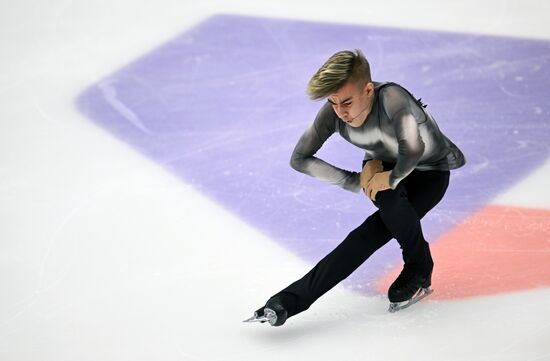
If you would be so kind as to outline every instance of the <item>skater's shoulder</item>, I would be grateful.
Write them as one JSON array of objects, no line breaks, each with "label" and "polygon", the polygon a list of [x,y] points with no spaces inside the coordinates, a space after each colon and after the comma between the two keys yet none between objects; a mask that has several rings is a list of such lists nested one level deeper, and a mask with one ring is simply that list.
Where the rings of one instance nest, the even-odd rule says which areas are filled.
[{"label": "skater's shoulder", "polygon": [[338,117],[331,104],[327,100],[321,107],[318,111],[314,121],[315,125],[318,126],[328,127],[330,129],[335,130],[338,124]]},{"label": "skater's shoulder", "polygon": [[317,118],[320,118],[324,120],[327,119],[332,120],[337,117],[336,113],[331,103],[327,100],[319,109],[317,114]]},{"label": "skater's shoulder", "polygon": [[426,106],[421,99],[417,99],[410,91],[400,84],[391,82],[387,82],[380,86],[379,89],[377,98],[380,105],[390,119],[395,116],[404,112],[411,114],[421,122],[426,121],[426,116],[423,110]]},{"label": "skater's shoulder", "polygon": [[406,88],[399,84],[394,82],[380,82],[375,84],[375,91],[377,91],[380,98],[384,101],[390,100],[403,99],[408,97],[410,93]]}]

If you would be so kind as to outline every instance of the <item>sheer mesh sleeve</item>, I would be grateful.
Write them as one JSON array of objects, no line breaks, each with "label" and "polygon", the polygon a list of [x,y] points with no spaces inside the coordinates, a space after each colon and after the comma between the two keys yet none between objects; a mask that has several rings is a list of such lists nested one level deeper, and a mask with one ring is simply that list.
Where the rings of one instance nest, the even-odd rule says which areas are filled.
[{"label": "sheer mesh sleeve", "polygon": [[327,183],[337,185],[345,189],[356,193],[360,191],[359,173],[341,169],[330,164],[314,156],[324,143],[336,130],[336,116],[333,111],[331,105],[327,102],[320,110],[312,125],[308,127],[299,140],[292,154],[290,163],[291,167],[298,171],[316,178]]},{"label": "sheer mesh sleeve", "polygon": [[425,149],[425,144],[420,134],[418,125],[426,120],[426,116],[421,108],[408,92],[398,86],[390,86],[381,90],[381,96],[383,100],[384,109],[394,130],[398,145],[398,152],[396,164],[390,175],[390,185],[393,190],[400,181],[413,171],[423,154]]}]

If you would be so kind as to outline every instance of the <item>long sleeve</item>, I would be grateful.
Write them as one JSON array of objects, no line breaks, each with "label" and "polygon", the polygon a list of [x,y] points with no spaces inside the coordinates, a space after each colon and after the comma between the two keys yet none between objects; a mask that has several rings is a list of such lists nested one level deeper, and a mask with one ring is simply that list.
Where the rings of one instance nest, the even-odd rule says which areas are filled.
[{"label": "long sleeve", "polygon": [[291,167],[298,171],[316,178],[322,181],[330,184],[337,185],[345,189],[356,193],[360,191],[359,173],[345,170],[334,166],[314,156],[328,138],[336,131],[335,126],[335,115],[329,103],[326,103],[320,110],[314,122],[308,127],[300,138],[293,151],[290,162]]},{"label": "long sleeve", "polygon": [[419,128],[418,124],[426,120],[423,110],[406,95],[405,91],[397,87],[385,88],[384,103],[384,108],[391,121],[397,139],[398,149],[396,164],[390,175],[390,186],[393,190],[402,179],[403,179],[415,169],[425,150],[425,144],[420,134]]}]

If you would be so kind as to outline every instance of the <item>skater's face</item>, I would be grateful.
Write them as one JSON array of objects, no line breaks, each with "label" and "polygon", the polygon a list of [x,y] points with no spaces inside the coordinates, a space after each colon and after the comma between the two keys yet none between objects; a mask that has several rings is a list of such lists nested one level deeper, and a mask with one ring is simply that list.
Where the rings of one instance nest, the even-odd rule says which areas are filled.
[{"label": "skater's face", "polygon": [[334,110],[340,119],[347,124],[353,127],[359,127],[364,124],[367,117],[371,110],[374,97],[374,86],[372,82],[358,83],[352,80],[349,80],[339,89],[328,97],[328,101],[332,104]]}]

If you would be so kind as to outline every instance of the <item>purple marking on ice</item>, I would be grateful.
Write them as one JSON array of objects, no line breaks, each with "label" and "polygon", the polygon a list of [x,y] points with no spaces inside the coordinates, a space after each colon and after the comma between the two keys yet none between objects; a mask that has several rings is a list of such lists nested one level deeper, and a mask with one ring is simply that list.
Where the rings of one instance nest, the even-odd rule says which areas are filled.
[{"label": "purple marking on ice", "polygon": [[[305,87],[309,78],[332,53],[344,49],[361,48],[369,58],[374,80],[398,82],[423,99],[443,130],[465,153],[468,163],[466,167],[453,172],[447,196],[423,221],[425,236],[432,242],[467,216],[534,170],[548,157],[550,128],[548,94],[550,79],[550,43],[546,41],[362,26],[355,26],[236,16],[215,16],[91,86],[77,98],[78,108],[96,123],[167,169],[313,265],[376,209],[366,198],[323,183],[294,171],[288,165],[293,147],[322,104],[309,101],[305,95]],[[371,293],[375,281],[401,259],[394,240],[370,259],[345,282],[347,286]],[[362,152],[335,134],[317,155],[340,167],[357,171],[361,169]]]}]

